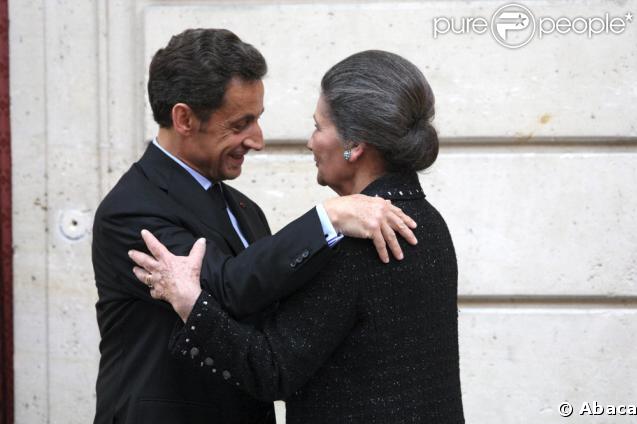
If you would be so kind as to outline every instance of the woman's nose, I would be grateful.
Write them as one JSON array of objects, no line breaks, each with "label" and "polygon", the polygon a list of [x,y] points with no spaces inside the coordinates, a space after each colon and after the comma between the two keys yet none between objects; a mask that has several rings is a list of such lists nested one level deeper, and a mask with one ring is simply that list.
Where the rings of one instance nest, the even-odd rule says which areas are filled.
[{"label": "woman's nose", "polygon": [[310,150],[311,152],[312,150],[312,142],[313,136],[314,135],[310,136],[306,144],[306,148]]}]

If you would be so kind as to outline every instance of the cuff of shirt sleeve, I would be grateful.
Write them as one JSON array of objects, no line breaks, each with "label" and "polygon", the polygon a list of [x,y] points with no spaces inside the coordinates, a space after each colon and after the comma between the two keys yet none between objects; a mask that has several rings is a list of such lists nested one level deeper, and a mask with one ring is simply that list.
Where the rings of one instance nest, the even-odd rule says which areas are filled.
[{"label": "cuff of shirt sleeve", "polygon": [[332,247],[338,243],[344,236],[341,234],[336,232],[325,210],[324,206],[321,203],[316,206],[317,215],[318,214],[326,241],[329,247]]}]

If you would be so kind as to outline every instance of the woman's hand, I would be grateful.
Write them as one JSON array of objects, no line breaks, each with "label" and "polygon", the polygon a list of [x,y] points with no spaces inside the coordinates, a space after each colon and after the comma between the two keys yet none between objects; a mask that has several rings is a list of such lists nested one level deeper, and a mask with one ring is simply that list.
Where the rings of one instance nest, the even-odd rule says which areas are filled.
[{"label": "woman's hand", "polygon": [[128,251],[129,257],[139,266],[133,268],[133,272],[139,280],[150,288],[150,293],[153,298],[165,300],[170,303],[181,318],[185,322],[202,290],[200,286],[200,274],[206,247],[205,238],[198,239],[194,244],[188,256],[175,256],[156,238],[148,230],[142,230],[141,235],[152,256],[135,250]]}]

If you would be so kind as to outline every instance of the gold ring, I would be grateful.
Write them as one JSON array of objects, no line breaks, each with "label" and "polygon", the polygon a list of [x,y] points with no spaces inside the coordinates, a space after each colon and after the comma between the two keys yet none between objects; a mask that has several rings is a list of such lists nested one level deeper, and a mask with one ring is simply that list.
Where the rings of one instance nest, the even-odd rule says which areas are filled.
[{"label": "gold ring", "polygon": [[153,285],[151,281],[152,274],[147,274],[145,278],[145,282],[148,287],[152,289]]}]

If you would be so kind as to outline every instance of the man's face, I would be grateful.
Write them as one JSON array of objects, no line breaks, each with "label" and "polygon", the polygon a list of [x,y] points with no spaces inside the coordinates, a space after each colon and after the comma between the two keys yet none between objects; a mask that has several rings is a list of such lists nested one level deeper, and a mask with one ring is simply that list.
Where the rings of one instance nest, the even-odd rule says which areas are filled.
[{"label": "man's face", "polygon": [[240,175],[245,154],[252,149],[259,151],[264,147],[263,135],[258,120],[263,112],[264,87],[262,81],[245,81],[234,77],[227,85],[222,106],[214,111],[206,123],[202,123],[182,151],[183,156],[191,166],[203,175],[214,181],[233,179]]}]

